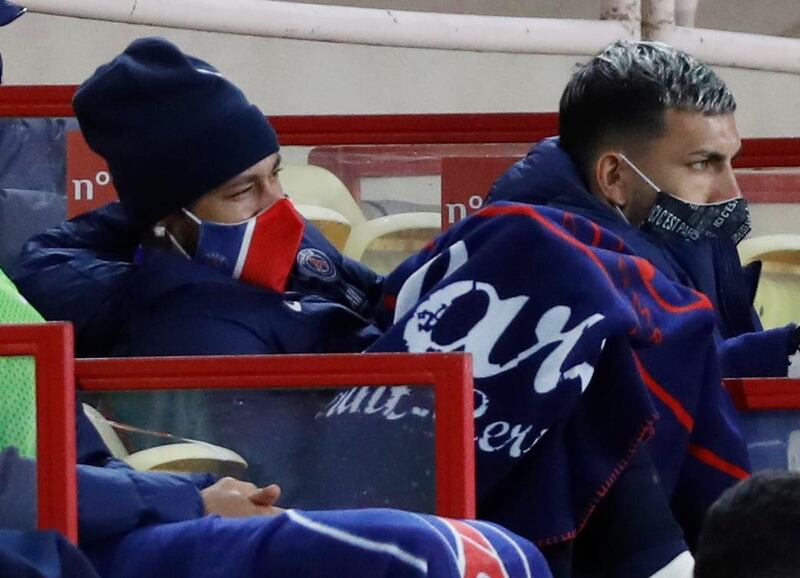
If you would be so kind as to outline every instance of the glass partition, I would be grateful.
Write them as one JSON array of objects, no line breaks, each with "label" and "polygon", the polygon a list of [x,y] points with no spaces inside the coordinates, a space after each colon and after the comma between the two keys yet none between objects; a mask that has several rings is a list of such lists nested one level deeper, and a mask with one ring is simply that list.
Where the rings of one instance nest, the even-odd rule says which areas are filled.
[{"label": "glass partition", "polygon": [[[138,468],[186,471],[209,471],[250,481],[261,487],[277,482],[284,491],[280,502],[287,507],[326,509],[385,507],[433,513],[435,509],[435,447],[434,392],[432,386],[385,385],[344,391],[323,387],[311,389],[204,389],[92,392],[82,392],[79,400],[92,406],[87,412],[122,458]],[[412,397],[419,416],[411,426],[396,427],[380,415],[392,400]],[[344,403],[354,416],[345,426],[325,419],[327,415],[339,412]]]},{"label": "glass partition", "polygon": [[[471,368],[467,354],[349,354],[345,355],[294,355],[77,360],[75,369],[80,401],[115,455],[137,468],[209,472],[240,477],[261,485],[279,483],[282,488],[281,506],[309,508],[391,507],[458,517],[474,516],[474,463]],[[349,414],[345,424],[329,417]],[[391,416],[411,418],[396,421]]]},{"label": "glass partition", "polygon": [[740,412],[739,424],[747,443],[753,471],[768,469],[789,469],[800,472],[800,380],[791,378],[756,378],[752,379],[726,379],[726,386]]},{"label": "glass partition", "polygon": [[0,117],[0,268],[7,271],[26,240],[30,237],[62,222],[66,216],[66,134],[70,127],[77,127],[76,119],[60,117]]},{"label": "glass partition", "polygon": [[800,407],[799,409],[747,412],[742,414],[740,424],[747,443],[753,471],[769,469],[790,469],[794,471],[800,471]]}]

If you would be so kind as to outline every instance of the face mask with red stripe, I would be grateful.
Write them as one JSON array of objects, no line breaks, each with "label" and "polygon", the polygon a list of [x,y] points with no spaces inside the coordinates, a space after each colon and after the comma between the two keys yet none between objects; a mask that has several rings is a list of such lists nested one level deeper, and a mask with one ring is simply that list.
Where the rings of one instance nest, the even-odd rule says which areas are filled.
[{"label": "face mask with red stripe", "polygon": [[288,199],[281,199],[254,216],[242,222],[230,224],[202,220],[187,209],[182,209],[185,215],[199,225],[199,234],[194,259],[200,262],[224,271],[236,279],[279,292],[284,291],[304,232],[305,222]]}]

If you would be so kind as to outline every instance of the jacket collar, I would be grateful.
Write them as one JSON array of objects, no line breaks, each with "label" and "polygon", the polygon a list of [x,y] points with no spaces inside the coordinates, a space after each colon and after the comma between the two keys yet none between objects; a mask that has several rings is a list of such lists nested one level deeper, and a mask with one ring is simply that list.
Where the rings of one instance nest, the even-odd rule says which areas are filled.
[{"label": "jacket collar", "polygon": [[550,206],[585,216],[617,232],[617,227],[631,228],[619,213],[591,193],[571,158],[560,146],[558,137],[550,137],[534,145],[526,156],[510,168],[495,182],[486,199],[487,203],[504,200],[508,201]]}]

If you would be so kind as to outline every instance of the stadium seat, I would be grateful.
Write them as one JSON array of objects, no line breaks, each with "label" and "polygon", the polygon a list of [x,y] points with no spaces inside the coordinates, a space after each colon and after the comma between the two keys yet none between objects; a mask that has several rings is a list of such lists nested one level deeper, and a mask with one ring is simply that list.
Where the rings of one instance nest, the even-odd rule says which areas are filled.
[{"label": "stadium seat", "polygon": [[316,226],[329,241],[340,251],[344,248],[352,227],[351,223],[341,214],[331,209],[325,207],[313,205],[295,204],[296,208],[301,215]]},{"label": "stadium seat", "polygon": [[347,188],[336,175],[326,169],[311,165],[284,165],[280,173],[280,180],[284,190],[297,205],[308,205],[321,207],[334,211],[343,216],[352,226],[366,221],[364,216]]},{"label": "stadium seat", "polygon": [[429,212],[417,212],[415,213],[401,213],[370,220],[354,226],[343,251],[344,255],[361,262],[381,274],[387,274],[409,256],[419,251],[440,232],[441,220],[439,213]]},{"label": "stadium seat", "polygon": [[204,442],[192,441],[164,445],[141,450],[130,454],[115,430],[114,426],[93,407],[84,402],[83,410],[111,452],[113,456],[124,461],[135,469],[142,471],[157,470],[179,472],[210,472],[223,476],[243,478],[247,469],[247,463],[239,454],[228,449]]},{"label": "stadium seat", "polygon": [[739,244],[739,252],[743,265],[757,260],[762,262],[762,270],[755,301],[755,307],[765,328],[780,327],[800,319],[800,235],[784,235],[764,236],[746,240]]}]

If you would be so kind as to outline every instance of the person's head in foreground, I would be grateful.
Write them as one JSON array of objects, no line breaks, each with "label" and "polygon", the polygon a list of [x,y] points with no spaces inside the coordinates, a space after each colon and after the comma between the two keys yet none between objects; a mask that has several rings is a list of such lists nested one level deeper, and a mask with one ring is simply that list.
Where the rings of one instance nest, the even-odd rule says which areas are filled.
[{"label": "person's head in foreground", "polygon": [[560,144],[573,160],[592,193],[619,211],[631,224],[669,231],[689,239],[697,238],[714,226],[737,242],[749,231],[749,217],[733,172],[732,161],[739,152],[741,144],[734,117],[736,102],[731,92],[712,69],[684,52],[663,44],[652,42],[619,41],[611,45],[578,70],[563,92],[560,103]]},{"label": "person's head in foreground", "polygon": [[304,224],[284,194],[277,176],[280,166],[278,136],[256,106],[250,104],[243,93],[208,63],[183,53],[177,47],[162,38],[145,38],[133,42],[123,53],[99,68],[77,91],[72,105],[89,146],[106,160],[121,202],[128,216],[148,233],[150,244],[160,244],[247,280],[247,248],[267,229],[273,242],[299,243]]},{"label": "person's head in foreground", "polygon": [[784,471],[762,471],[727,490],[713,505],[706,516],[696,553],[695,578],[794,578],[800,575],[800,473]]}]

